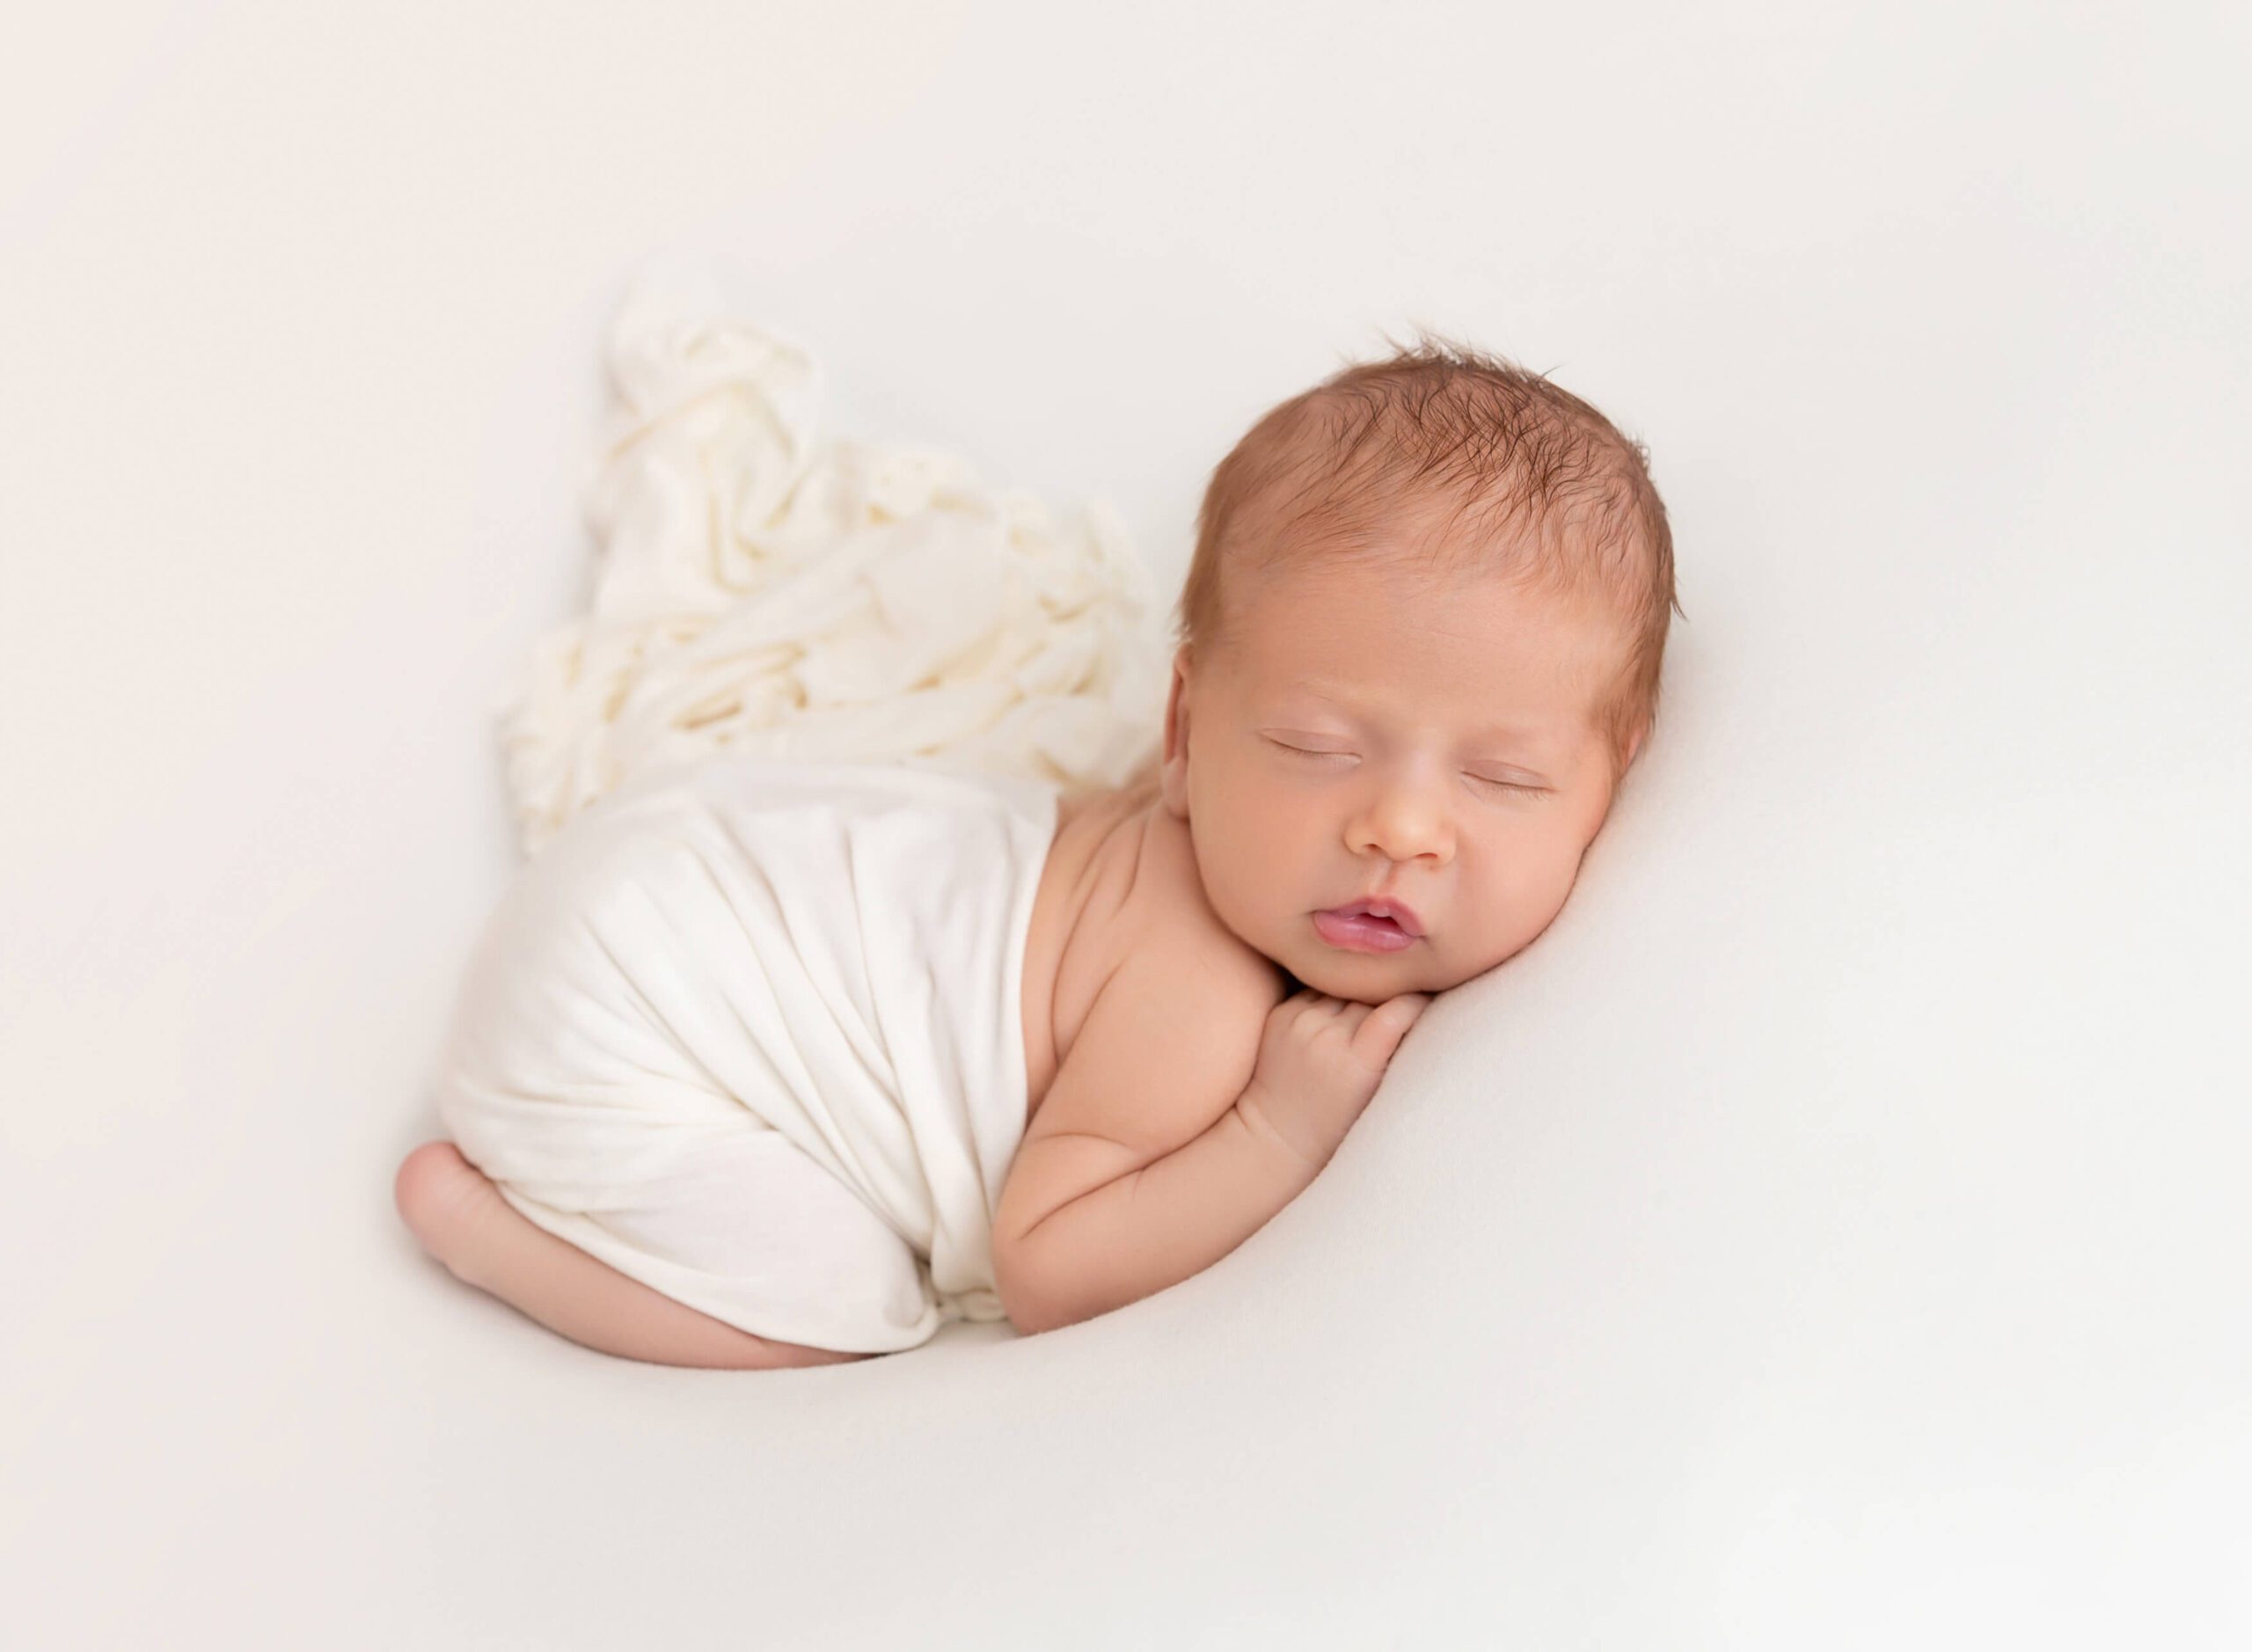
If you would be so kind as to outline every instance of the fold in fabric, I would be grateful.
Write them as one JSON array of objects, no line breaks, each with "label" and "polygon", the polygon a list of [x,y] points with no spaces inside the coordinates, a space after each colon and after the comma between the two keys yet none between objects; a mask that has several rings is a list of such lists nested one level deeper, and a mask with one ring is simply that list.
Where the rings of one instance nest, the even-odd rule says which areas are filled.
[{"label": "fold in fabric", "polygon": [[1169,654],[1144,567],[1112,508],[1098,499],[1064,530],[1030,493],[988,486],[962,459],[939,450],[818,439],[822,373],[808,351],[725,314],[708,278],[664,283],[644,275],[617,314],[607,347],[614,399],[602,465],[587,500],[600,560],[589,612],[542,637],[496,705],[523,853],[529,859],[573,816],[632,776],[725,749],[771,758],[876,763],[1040,780],[1070,790],[1123,786],[1158,748]]}]

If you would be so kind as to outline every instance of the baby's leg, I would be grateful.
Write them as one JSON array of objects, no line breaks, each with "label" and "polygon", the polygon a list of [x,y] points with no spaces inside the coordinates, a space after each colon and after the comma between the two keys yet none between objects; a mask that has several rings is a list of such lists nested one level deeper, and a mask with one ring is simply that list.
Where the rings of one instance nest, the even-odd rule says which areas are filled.
[{"label": "baby's leg", "polygon": [[826,1364],[870,1356],[761,1338],[671,1299],[537,1226],[501,1198],[491,1182],[448,1141],[433,1141],[415,1150],[400,1166],[393,1191],[401,1215],[424,1246],[457,1277],[506,1301],[542,1325],[573,1341],[601,1351],[643,1362],[702,1368],[757,1369]]}]

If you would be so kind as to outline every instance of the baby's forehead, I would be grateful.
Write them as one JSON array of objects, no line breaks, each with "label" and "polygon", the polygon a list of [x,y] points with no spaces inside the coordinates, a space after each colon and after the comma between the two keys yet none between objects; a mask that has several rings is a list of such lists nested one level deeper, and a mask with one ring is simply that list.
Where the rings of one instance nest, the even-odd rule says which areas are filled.
[{"label": "baby's forehead", "polygon": [[[1609,610],[1554,594],[1524,589],[1496,578],[1400,581],[1357,579],[1334,569],[1248,589],[1226,632],[1221,671],[1261,693],[1285,692],[1305,685],[1365,683],[1375,672],[1403,700],[1416,697],[1437,703],[1497,676],[1517,683],[1561,689],[1575,696],[1595,691],[1613,675],[1628,648],[1624,627]],[[1419,671],[1386,672],[1382,661],[1445,661],[1448,673],[1419,682]]]},{"label": "baby's forehead", "polygon": [[1290,566],[1270,567],[1237,583],[1232,594],[1236,631],[1248,641],[1270,641],[1323,634],[1303,627],[1341,628],[1354,635],[1373,630],[1411,631],[1443,626],[1460,632],[1495,627],[1519,634],[1530,631],[1561,637],[1590,637],[1615,630],[1618,615],[1595,596],[1545,584],[1509,566],[1483,566],[1473,556],[1451,561],[1363,556],[1308,558]]}]

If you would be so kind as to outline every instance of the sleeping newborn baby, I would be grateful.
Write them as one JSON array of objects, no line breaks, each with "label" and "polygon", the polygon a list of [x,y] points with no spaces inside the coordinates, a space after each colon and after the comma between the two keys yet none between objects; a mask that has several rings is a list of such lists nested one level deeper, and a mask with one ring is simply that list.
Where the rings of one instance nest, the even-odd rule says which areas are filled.
[{"label": "sleeping newborn baby", "polygon": [[948,1319],[1006,1319],[1025,1334],[1068,1326],[1160,1291],[1225,1258],[1316,1178],[1371,1100],[1397,1048],[1431,998],[1520,953],[1554,920],[1653,722],[1674,590],[1670,530],[1641,449],[1579,398],[1495,357],[1433,340],[1349,369],[1267,413],[1215,471],[1202,508],[1158,755],[1126,787],[1076,795],[1016,778],[721,755],[640,777],[574,820],[514,884],[479,942],[435,1085],[451,1139],[410,1154],[395,1183],[402,1217],[449,1270],[583,1345],[658,1363],[743,1368],[827,1363],[918,1346]]}]

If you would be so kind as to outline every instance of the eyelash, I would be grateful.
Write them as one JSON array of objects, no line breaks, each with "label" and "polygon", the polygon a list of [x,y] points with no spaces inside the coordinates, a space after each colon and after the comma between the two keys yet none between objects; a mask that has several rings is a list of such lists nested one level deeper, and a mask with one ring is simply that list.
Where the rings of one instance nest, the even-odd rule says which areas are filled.
[{"label": "eyelash", "polygon": [[[1469,778],[1482,786],[1507,793],[1537,795],[1546,788],[1493,780],[1470,774]],[[1311,757],[1348,757],[1352,754],[1335,752],[1319,752],[1273,740],[1270,735],[1270,742],[1285,751]]]}]

